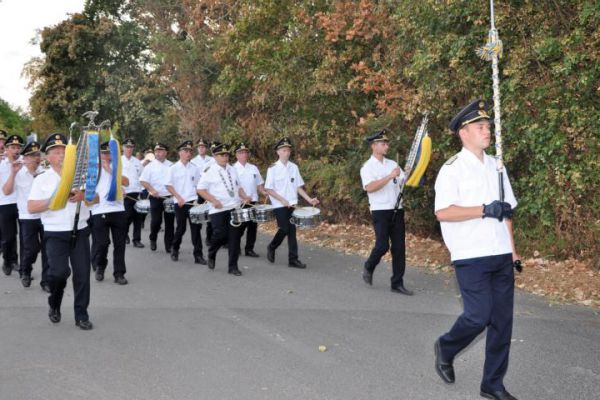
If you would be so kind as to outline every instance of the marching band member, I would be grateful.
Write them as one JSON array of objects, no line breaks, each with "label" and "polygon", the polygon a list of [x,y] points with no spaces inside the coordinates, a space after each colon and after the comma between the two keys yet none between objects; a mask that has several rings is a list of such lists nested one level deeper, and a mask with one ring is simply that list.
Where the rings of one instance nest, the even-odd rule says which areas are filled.
[{"label": "marching band member", "polygon": [[45,171],[40,165],[41,157],[39,143],[33,141],[26,145],[23,149],[21,153],[23,157],[23,163],[14,163],[10,176],[5,185],[9,193],[16,193],[19,218],[20,242],[20,274],[21,282],[24,287],[30,287],[31,279],[32,266],[36,261],[38,253],[41,249],[42,263],[41,286],[45,291],[49,291],[47,280],[47,259],[45,250],[42,245],[43,241],[43,226],[40,218],[40,214],[32,214],[27,211],[27,200],[35,177]]},{"label": "marching band member", "polygon": [[168,183],[169,169],[173,163],[166,159],[168,150],[167,146],[161,143],[156,143],[154,150],[155,160],[151,161],[143,170],[140,180],[143,187],[148,191],[151,207],[151,216],[150,247],[152,251],[156,250],[157,246],[156,242],[158,233],[161,227],[164,213],[165,226],[164,243],[166,252],[170,253],[171,249],[174,232],[174,214],[164,212],[164,207],[163,202],[170,194],[165,186]]},{"label": "marching band member", "polygon": [[[235,153],[237,161],[233,166],[236,170],[240,184],[246,194],[251,197],[251,205],[257,204],[259,192],[265,196],[269,195],[264,188],[264,181],[257,167],[253,164],[248,162],[250,150],[244,143],[239,143],[235,149]],[[256,241],[257,229],[257,223],[252,221],[242,223],[240,236],[242,236],[247,228],[247,234],[245,250],[245,255],[252,257],[260,257],[254,250],[254,246]]]},{"label": "marching band member", "polygon": [[[8,136],[8,133],[4,130],[0,129],[0,169],[2,163],[4,159],[5,147],[5,143]],[[0,254],[2,254],[2,250],[1,243],[2,242],[1,237],[1,229],[0,231]]]},{"label": "marching band member", "polygon": [[464,311],[451,328],[435,342],[435,370],[445,383],[455,383],[453,363],[455,356],[472,343],[487,328],[485,364],[480,388],[482,397],[501,400],[517,400],[505,388],[503,382],[508,366],[513,320],[514,280],[513,263],[520,258],[516,251],[512,230],[512,211],[517,204],[507,173],[503,170],[503,184],[506,201],[498,201],[499,195],[498,175],[495,158],[484,153],[491,141],[490,120],[485,102],[478,100],[467,106],[454,117],[448,126],[462,141],[462,150],[443,165],[435,182],[435,214],[440,223],[444,241],[449,250],[462,296]]},{"label": "marching band member", "polygon": [[[123,200],[109,201],[107,198],[110,188],[112,176],[109,141],[100,144],[101,169],[100,176],[96,189],[99,199],[98,203],[90,207],[91,212],[92,246],[91,262],[94,269],[96,281],[103,281],[105,270],[108,264],[107,254],[111,242],[108,234],[112,234],[113,250],[113,272],[114,282],[120,285],[125,285],[129,282],[124,276],[126,272],[125,256],[128,221]],[[123,187],[128,187],[129,179],[123,175],[122,181]]]},{"label": "marching band member", "polygon": [[135,147],[135,140],[128,138],[123,141],[123,153],[121,157],[122,161],[122,175],[128,179],[129,185],[123,188],[124,198],[124,203],[127,219],[127,232],[129,232],[130,225],[133,224],[133,246],[137,248],[145,248],[141,241],[141,231],[144,218],[144,215],[137,212],[134,207],[136,202],[140,197],[140,194],[143,189],[139,179],[143,168],[141,162],[133,154]]},{"label": "marching band member", "polygon": [[375,133],[367,138],[372,154],[370,158],[362,167],[360,172],[363,189],[367,191],[376,239],[375,245],[364,265],[363,274],[363,279],[368,285],[372,285],[373,273],[384,254],[389,250],[391,240],[392,267],[391,291],[410,296],[413,292],[405,288],[403,280],[405,269],[405,235],[404,212],[402,208],[394,210],[399,193],[399,183],[407,177],[396,162],[385,157],[389,149],[389,140],[384,129]]},{"label": "marching band member", "polygon": [[303,188],[304,182],[301,176],[297,165],[289,161],[292,145],[288,138],[284,137],[277,142],[274,147],[278,156],[278,160],[268,168],[265,185],[265,189],[269,195],[277,222],[278,230],[267,249],[267,259],[273,264],[275,260],[275,251],[287,235],[288,247],[288,266],[295,268],[306,268],[306,265],[299,260],[295,225],[290,222],[293,212],[293,207],[298,204],[298,193],[309,203],[314,206],[320,203],[317,198],[311,198]]},{"label": "marching band member", "polygon": [[[87,223],[89,216],[89,205],[99,200],[97,195],[92,203],[85,203],[84,198],[84,192],[77,190],[72,191],[68,202],[65,208],[58,210],[48,210],[51,200],[60,183],[64,157],[67,140],[63,134],[51,134],[46,140],[42,149],[46,153],[46,157],[51,167],[45,172],[34,179],[28,201],[28,213],[41,213],[41,218],[44,229],[44,244],[48,259],[47,281],[50,288],[48,303],[50,308],[48,316],[51,322],[58,323],[61,319],[60,309],[65,286],[72,270],[73,278],[75,323],[83,330],[93,329],[87,310],[90,296],[90,259],[89,230]],[[76,238],[73,242],[72,234],[73,224],[78,202],[81,203]]]},{"label": "marching band member", "polygon": [[216,254],[220,247],[227,244],[229,257],[228,264],[228,272],[236,276],[242,275],[237,263],[239,257],[240,247],[240,227],[235,227],[230,224],[232,210],[240,206],[241,202],[247,203],[251,200],[246,194],[239,183],[235,168],[228,164],[229,158],[229,150],[226,145],[214,141],[210,149],[216,161],[205,169],[197,186],[198,194],[211,204],[209,216],[213,229],[212,237],[209,242],[208,257],[208,267],[214,270]]},{"label": "marching band member", "polygon": [[[209,165],[215,162],[214,158],[207,154],[207,151],[210,146],[209,141],[203,138],[200,138],[197,143],[197,155],[190,161],[194,164],[200,169],[200,177]],[[206,224],[206,240],[209,244],[212,234],[212,226],[209,220]],[[206,201],[200,196],[198,196],[198,203],[202,204]],[[201,237],[201,228],[199,234]]]},{"label": "marching band member", "polygon": [[[178,146],[179,161],[170,167],[167,189],[176,200],[175,210],[176,226],[176,230],[174,236],[171,257],[172,261],[178,261],[180,245],[186,230],[186,226],[189,219],[189,211],[197,197],[196,186],[197,186],[201,175],[200,170],[196,165],[190,162],[192,157],[193,141],[185,141]],[[200,235],[201,225],[190,223],[191,236],[194,249],[194,259],[196,264],[206,265],[207,263],[203,257],[202,242]]]},{"label": "marching band member", "polygon": [[207,151],[209,146],[209,142],[201,137],[197,143],[197,155],[190,161],[194,164],[200,169],[201,173],[207,168],[210,164],[215,162],[214,158],[207,154]]},{"label": "marching band member", "polygon": [[7,138],[5,145],[5,158],[0,164],[0,232],[2,252],[4,261],[2,269],[5,275],[10,275],[13,270],[18,270],[17,239],[17,227],[18,213],[16,192],[12,190],[8,191],[9,187],[6,184],[14,168],[20,168],[19,154],[23,143],[23,139],[16,135],[12,135]]}]

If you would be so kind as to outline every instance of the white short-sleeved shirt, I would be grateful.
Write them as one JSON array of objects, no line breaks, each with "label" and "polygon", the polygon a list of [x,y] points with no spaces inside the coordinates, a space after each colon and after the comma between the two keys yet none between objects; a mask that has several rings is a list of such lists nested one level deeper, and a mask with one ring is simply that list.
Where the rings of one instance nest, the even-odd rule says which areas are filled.
[{"label": "white short-sleeved shirt", "polygon": [[201,155],[196,155],[190,162],[197,166],[200,170],[201,175],[202,174],[206,168],[215,162],[213,157],[206,155],[203,157],[199,156]]},{"label": "white short-sleeved shirt", "polygon": [[179,161],[169,168],[169,180],[168,185],[172,186],[175,191],[187,202],[192,201],[197,199],[197,193],[196,188],[200,180],[201,172],[198,167],[190,162],[184,165],[181,161]]},{"label": "white short-sleeved shirt", "polygon": [[13,191],[10,195],[5,195],[2,189],[4,185],[7,181],[10,176],[11,172],[11,163],[8,158],[4,158],[0,163],[0,206],[2,205],[17,204],[17,198],[16,191]]},{"label": "white short-sleeved shirt", "polygon": [[[198,184],[197,189],[202,190],[206,190],[220,202],[224,206],[220,209],[216,209],[211,203],[209,214],[212,214],[233,209],[241,205],[241,200],[239,196],[239,190],[240,186],[236,170],[231,165],[227,164],[225,168],[220,166],[215,162],[203,173]],[[230,195],[229,191],[233,192],[233,196]]]},{"label": "white short-sleeved shirt", "polygon": [[102,168],[99,180],[96,189],[96,191],[99,197],[99,202],[89,207],[90,208],[92,215],[98,215],[125,211],[123,200],[118,201],[108,201],[107,196],[110,189],[111,179],[111,172],[103,168]]},{"label": "white short-sleeved shirt", "polygon": [[40,214],[38,213],[32,214],[28,212],[27,203],[30,191],[35,177],[45,172],[45,170],[40,166],[33,175],[24,165],[18,172],[15,178],[14,187],[14,191],[16,192],[19,217],[19,219],[23,220],[40,219]]},{"label": "white short-sleeved shirt", "polygon": [[265,182],[264,181],[258,169],[254,164],[248,163],[244,165],[237,161],[234,165],[239,178],[240,184],[246,194],[251,197],[252,201],[258,201],[258,192],[257,187]]},{"label": "white short-sleeved shirt", "polygon": [[[368,194],[369,203],[371,211],[384,210],[390,210],[394,209],[400,191],[399,186],[403,179],[405,179],[405,175],[402,170],[399,176],[389,181],[379,190]],[[398,165],[395,161],[388,159],[384,157],[382,162],[372,155],[363,165],[360,172],[363,189],[366,190],[366,186],[372,182],[379,180],[390,174]],[[398,208],[402,208],[401,202]]]},{"label": "white short-sleeved shirt", "polygon": [[[42,223],[44,227],[44,231],[63,232],[72,230],[77,207],[77,203],[67,202],[66,208],[54,211],[50,210],[40,213]],[[46,200],[51,198],[59,186],[60,180],[60,176],[54,169],[50,168],[34,179],[28,200]],[[90,214],[89,209],[84,202],[81,202],[80,212],[78,226],[78,230],[84,229],[88,226],[87,222]]]},{"label": "white short-sleeved shirt", "polygon": [[122,164],[122,175],[128,178],[129,182],[129,186],[123,186],[123,193],[140,193],[143,189],[140,182],[140,177],[143,171],[143,167],[140,161],[136,157],[132,156],[129,159],[124,155],[121,156]]},{"label": "white short-sleeved shirt", "polygon": [[[284,164],[280,161],[278,161],[268,168],[265,183],[265,189],[273,190],[288,201],[291,206],[298,204],[298,188],[304,185],[304,182],[301,176],[297,165],[290,161]],[[269,196],[272,204],[274,208],[284,207],[282,203],[272,196]]]},{"label": "white short-sleeved shirt", "polygon": [[[498,175],[495,158],[485,154],[483,163],[470,151],[464,148],[460,152],[445,163],[440,170],[435,185],[435,213],[452,205],[467,207],[481,206],[499,199]],[[488,256],[513,253],[509,232],[505,220],[501,222],[494,218],[477,218],[458,222],[440,222],[444,241],[451,254],[452,261]],[[505,201],[515,208],[517,203],[505,169],[503,174],[504,184]]]},{"label": "white short-sleeved shirt", "polygon": [[159,196],[167,197],[171,195],[165,188],[169,181],[169,169],[173,163],[166,159],[162,162],[156,159],[145,166],[140,177],[140,182],[144,182],[148,183],[158,192]]}]

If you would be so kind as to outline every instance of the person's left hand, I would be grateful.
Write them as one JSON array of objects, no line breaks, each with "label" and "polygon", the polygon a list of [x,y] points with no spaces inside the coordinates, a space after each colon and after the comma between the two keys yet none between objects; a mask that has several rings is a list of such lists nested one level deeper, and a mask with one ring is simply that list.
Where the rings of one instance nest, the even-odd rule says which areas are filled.
[{"label": "person's left hand", "polygon": [[314,206],[315,206],[321,202],[315,197],[316,198],[311,198],[309,201],[310,204]]},{"label": "person's left hand", "polygon": [[80,202],[84,200],[84,192],[80,190],[76,189],[70,192],[72,193],[69,196],[69,201],[73,203],[75,203]]}]

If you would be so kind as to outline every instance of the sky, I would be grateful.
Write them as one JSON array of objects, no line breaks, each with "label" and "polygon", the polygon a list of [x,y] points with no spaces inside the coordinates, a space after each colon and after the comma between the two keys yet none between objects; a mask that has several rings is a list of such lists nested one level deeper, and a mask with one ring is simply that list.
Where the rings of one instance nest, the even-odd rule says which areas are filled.
[{"label": "sky", "polygon": [[20,107],[27,112],[29,108],[28,104],[30,93],[27,88],[27,80],[21,77],[24,64],[34,57],[41,56],[39,45],[31,45],[31,40],[36,37],[38,31],[47,26],[55,25],[68,17],[68,14],[83,11],[84,0],[0,0],[0,97],[14,107]]}]

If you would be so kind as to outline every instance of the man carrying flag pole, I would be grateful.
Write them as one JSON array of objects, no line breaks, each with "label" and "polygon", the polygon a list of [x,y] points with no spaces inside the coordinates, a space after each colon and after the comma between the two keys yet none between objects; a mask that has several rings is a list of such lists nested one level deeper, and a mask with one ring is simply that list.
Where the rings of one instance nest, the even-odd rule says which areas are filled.
[{"label": "man carrying flag pole", "polygon": [[451,254],[451,258],[462,297],[464,310],[449,331],[437,339],[434,346],[436,372],[445,383],[451,384],[455,382],[453,362],[456,356],[472,343],[483,331],[487,329],[484,370],[480,388],[480,395],[485,398],[500,400],[516,400],[504,387],[504,377],[507,372],[512,332],[514,297],[514,276],[513,267],[521,268],[513,237],[512,215],[517,203],[502,161],[498,59],[503,49],[494,23],[493,0],[491,4],[491,28],[487,45],[477,53],[492,62],[493,78],[496,158],[484,153],[491,141],[490,119],[486,103],[478,99],[465,107],[450,121],[449,128],[460,138],[463,148],[459,153],[452,157],[442,166],[435,184],[435,214],[440,223],[444,241]]}]

